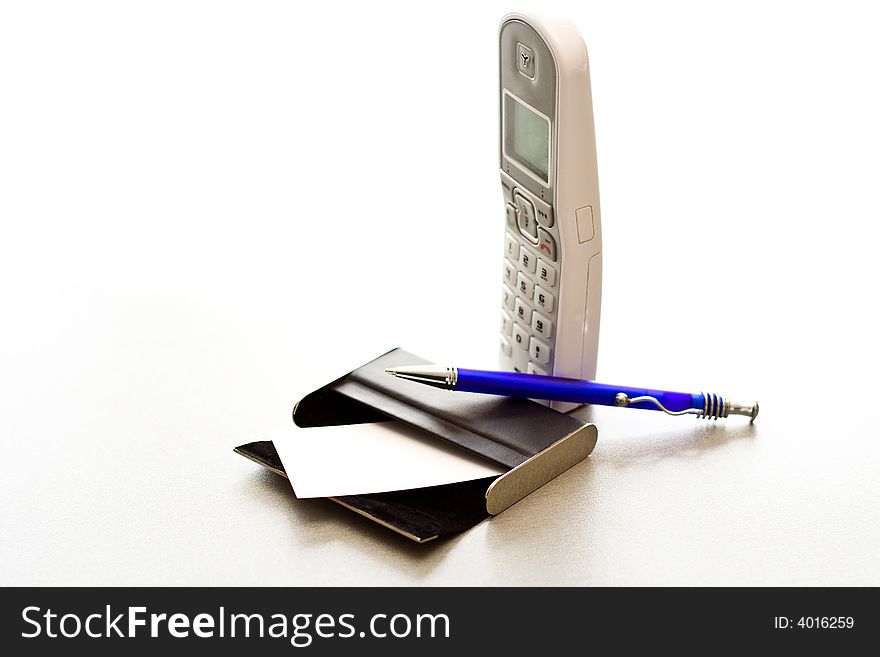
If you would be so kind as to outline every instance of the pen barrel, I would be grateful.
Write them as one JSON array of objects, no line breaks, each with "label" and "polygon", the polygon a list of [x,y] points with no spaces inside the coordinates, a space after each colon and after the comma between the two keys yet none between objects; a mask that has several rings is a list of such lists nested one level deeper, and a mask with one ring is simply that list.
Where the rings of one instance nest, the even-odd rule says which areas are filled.
[{"label": "pen barrel", "polygon": [[[616,397],[621,392],[631,398],[645,396],[655,397],[669,411],[680,411],[692,408],[703,409],[704,397],[702,393],[684,393],[613,385],[559,377],[542,376],[513,372],[495,372],[458,368],[455,389],[461,391],[545,400],[564,401],[582,404],[592,404],[616,406]],[[636,402],[627,407],[651,410],[661,410],[651,402]]]}]

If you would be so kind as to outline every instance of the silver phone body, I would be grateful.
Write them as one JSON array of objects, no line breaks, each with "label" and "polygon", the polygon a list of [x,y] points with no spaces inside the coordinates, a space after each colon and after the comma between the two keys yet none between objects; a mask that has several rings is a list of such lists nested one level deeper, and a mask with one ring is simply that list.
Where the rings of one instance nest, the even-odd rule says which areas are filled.
[{"label": "silver phone body", "polygon": [[[503,369],[582,379],[595,379],[600,317],[602,264],[601,231],[595,139],[587,50],[578,30],[568,22],[511,13],[503,19],[500,29],[500,172],[505,205],[505,223],[500,362]],[[573,409],[575,404],[554,402],[550,406],[563,411]]]}]

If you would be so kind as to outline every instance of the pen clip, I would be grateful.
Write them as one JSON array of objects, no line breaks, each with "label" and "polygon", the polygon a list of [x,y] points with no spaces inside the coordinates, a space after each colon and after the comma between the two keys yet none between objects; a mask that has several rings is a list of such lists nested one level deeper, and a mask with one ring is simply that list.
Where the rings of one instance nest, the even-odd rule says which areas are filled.
[{"label": "pen clip", "polygon": [[726,418],[730,415],[742,415],[750,418],[753,423],[759,411],[759,406],[757,402],[751,405],[737,403],[713,393],[702,393],[704,404],[703,408],[690,408],[679,411],[669,411],[657,398],[650,396],[644,396],[630,397],[622,392],[615,395],[615,406],[625,407],[635,403],[645,402],[654,404],[660,410],[669,415],[677,416],[688,414],[694,414],[700,418],[716,420],[720,418]]},{"label": "pen clip", "polygon": [[671,411],[665,407],[659,400],[651,396],[644,396],[630,397],[622,392],[615,395],[615,404],[620,407],[625,407],[631,404],[645,402],[653,403],[660,410],[669,415],[678,416],[688,414],[694,414],[699,415],[703,414],[703,410],[690,408],[679,411]]}]

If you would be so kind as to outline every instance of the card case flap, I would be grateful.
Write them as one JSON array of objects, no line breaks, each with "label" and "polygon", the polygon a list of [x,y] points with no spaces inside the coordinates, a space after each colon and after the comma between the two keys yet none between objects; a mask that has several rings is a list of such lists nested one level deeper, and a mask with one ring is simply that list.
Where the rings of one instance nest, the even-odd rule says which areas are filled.
[{"label": "card case flap", "polygon": [[424,364],[428,361],[401,349],[394,349],[306,397],[297,404],[293,414],[294,422],[301,427],[323,424],[345,424],[371,421],[371,413],[378,411],[384,419],[393,418],[421,429],[509,468],[516,467],[560,440],[584,427],[584,422],[528,400],[443,390],[390,376],[384,370],[395,366]]}]

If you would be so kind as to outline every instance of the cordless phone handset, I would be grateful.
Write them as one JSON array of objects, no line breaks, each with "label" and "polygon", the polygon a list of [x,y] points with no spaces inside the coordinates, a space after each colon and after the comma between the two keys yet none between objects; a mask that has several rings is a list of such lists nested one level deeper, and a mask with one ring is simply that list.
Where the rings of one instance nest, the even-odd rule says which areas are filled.
[{"label": "cordless phone handset", "polygon": [[[595,379],[601,300],[601,230],[595,141],[587,50],[579,33],[569,22],[512,14],[503,19],[500,29],[500,170],[506,217],[504,249],[500,362],[503,369],[583,379]],[[575,404],[554,402],[550,405],[562,411],[572,409]]]}]

